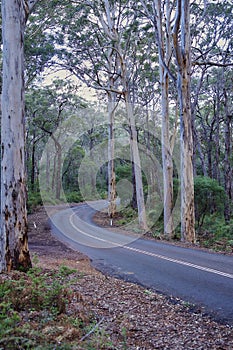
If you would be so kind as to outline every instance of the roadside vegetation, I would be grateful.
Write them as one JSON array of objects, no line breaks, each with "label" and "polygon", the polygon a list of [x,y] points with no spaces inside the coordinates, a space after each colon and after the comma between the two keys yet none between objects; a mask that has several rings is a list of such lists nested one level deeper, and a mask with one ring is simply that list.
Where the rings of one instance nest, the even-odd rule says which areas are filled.
[{"label": "roadside vegetation", "polygon": [[[197,175],[194,182],[195,188],[195,206],[196,226],[197,244],[201,247],[212,249],[215,251],[221,251],[229,253],[233,253],[233,220],[226,221],[224,215],[224,205],[226,198],[225,189],[215,180],[205,176]],[[97,183],[97,189],[96,196],[90,191],[90,198],[83,197],[80,191],[69,183],[69,188],[64,181],[64,189],[65,197],[58,200],[50,193],[42,195],[42,199],[39,190],[29,191],[28,202],[28,206],[29,212],[33,212],[39,206],[43,204],[56,205],[65,201],[69,203],[79,203],[89,199],[107,199],[107,191],[106,182],[102,170],[102,176],[98,172]],[[128,230],[139,232],[137,217],[137,211],[132,199],[132,193],[127,192],[127,186],[119,189],[121,198],[123,205],[119,206],[113,222],[113,226],[119,226]],[[163,234],[163,213],[157,212],[162,209],[160,205],[157,209],[148,210],[147,217],[150,230],[147,236],[156,239],[167,239]],[[127,164],[120,164],[116,169],[116,180],[120,182],[122,178],[130,183],[132,176],[131,167]],[[100,225],[109,223],[107,212],[99,214],[101,220],[97,220]],[[175,231],[172,241],[176,242],[180,240],[180,227],[178,226]],[[179,188],[179,182],[175,177],[174,182],[174,198],[176,198]],[[145,203],[147,199],[147,185],[145,177],[144,182]]]},{"label": "roadside vegetation", "polygon": [[[0,349],[9,350],[35,349],[40,350],[118,350],[152,349],[159,348],[172,350],[205,348],[206,349],[231,349],[233,344],[232,335],[232,327],[220,320],[215,321],[205,313],[203,309],[175,298],[170,298],[127,282],[110,277],[106,277],[95,271],[83,272],[74,269],[75,260],[66,260],[67,265],[60,264],[56,256],[50,257],[40,255],[39,260],[34,258],[34,267],[26,273],[18,271],[0,275]],[[47,267],[40,267],[41,263]]]},{"label": "roadside vegetation", "polygon": [[[6,276],[0,276],[0,308],[1,312],[0,321],[0,349],[73,349],[74,344],[76,349],[98,349],[102,348],[101,343],[108,345],[107,338],[104,336],[103,332],[99,332],[98,323],[98,319],[87,305],[82,301],[82,295],[77,292],[74,287],[78,284],[82,276],[79,272],[64,265],[60,266],[59,270],[43,269],[35,266],[26,273],[20,272],[14,272]],[[74,307],[74,303],[78,303],[78,307]]]}]

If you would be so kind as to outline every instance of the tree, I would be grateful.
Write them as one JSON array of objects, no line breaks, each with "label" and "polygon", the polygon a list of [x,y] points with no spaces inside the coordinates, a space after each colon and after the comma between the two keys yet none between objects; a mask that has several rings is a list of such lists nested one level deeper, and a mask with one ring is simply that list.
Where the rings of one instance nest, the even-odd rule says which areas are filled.
[{"label": "tree", "polygon": [[159,56],[160,71],[162,119],[163,159],[164,185],[164,225],[165,232],[170,233],[173,231],[173,220],[172,216],[173,200],[172,194],[173,190],[172,179],[172,143],[169,139],[169,78],[175,83],[179,102],[180,120],[180,151],[181,167],[180,171],[181,175],[181,239],[185,241],[194,242],[195,238],[194,194],[193,169],[192,159],[193,155],[192,127],[191,110],[190,86],[191,82],[191,52],[190,29],[190,2],[181,0],[174,2],[167,0],[162,3],[156,0],[151,1],[149,5],[142,0],[140,0],[147,16],[151,21],[154,27],[155,35]]},{"label": "tree", "polygon": [[[114,168],[113,164],[114,152],[114,127],[113,123],[114,119],[115,108],[114,104],[123,97],[126,107],[130,131],[131,149],[137,189],[137,200],[139,220],[140,225],[143,229],[147,230],[144,199],[141,175],[141,169],[137,141],[137,135],[132,106],[131,96],[132,88],[130,83],[130,77],[134,67],[131,60],[131,56],[137,46],[136,36],[132,35],[137,31],[137,24],[135,27],[135,16],[134,11],[130,10],[130,1],[122,2],[123,1],[115,2],[106,0],[98,3],[85,2],[81,2],[78,13],[78,17],[75,21],[74,27],[70,29],[70,22],[65,29],[65,37],[67,42],[69,42],[69,47],[67,51],[63,50],[61,58],[66,58],[67,63],[63,66],[67,68],[86,84],[98,90],[105,91],[108,96],[108,101],[109,147],[109,173],[110,215],[114,215],[115,206],[114,202],[116,197]],[[77,23],[79,27],[75,30]],[[91,29],[92,35],[89,34]]]},{"label": "tree", "polygon": [[180,116],[180,131],[181,165],[181,240],[195,243],[195,225],[194,202],[194,190],[193,165],[192,161],[193,155],[192,119],[191,116],[191,97],[190,93],[191,83],[191,51],[190,28],[190,1],[186,0],[177,0],[176,15],[173,30],[173,42],[175,53],[177,68],[178,72],[177,77],[177,89],[179,102]]},{"label": "tree", "polygon": [[162,129],[161,130],[162,152],[163,174],[163,190],[164,194],[163,199],[164,233],[167,238],[171,238],[174,233],[173,208],[174,207],[173,198],[173,146],[176,135],[176,127],[172,134],[172,139],[170,136],[170,125],[171,113],[170,102],[175,99],[171,96],[170,79],[172,76],[172,83],[175,83],[175,78],[171,73],[171,67],[174,66],[172,59],[172,47],[171,24],[171,18],[172,12],[168,2],[162,5],[160,1],[155,0],[151,10],[147,7],[144,1],[141,2],[148,18],[150,18],[154,28],[156,42],[158,49],[160,79],[161,101]]},{"label": "tree", "polygon": [[27,18],[38,0],[30,0],[28,1],[2,0],[1,6],[2,12],[3,63],[2,111],[1,140],[2,157],[1,178],[1,236],[0,259],[0,271],[9,271],[14,268],[19,269],[28,269],[31,265],[30,255],[28,249],[27,226],[26,197],[25,158],[25,131],[24,126],[25,122],[24,99],[24,36]]}]

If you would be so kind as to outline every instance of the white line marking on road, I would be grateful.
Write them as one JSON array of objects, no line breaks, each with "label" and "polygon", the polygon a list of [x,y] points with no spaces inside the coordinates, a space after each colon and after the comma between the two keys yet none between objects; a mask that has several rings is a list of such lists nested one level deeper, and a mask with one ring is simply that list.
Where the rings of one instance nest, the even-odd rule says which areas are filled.
[{"label": "white line marking on road", "polygon": [[225,277],[233,279],[233,274],[226,273],[221,271],[206,267],[194,264],[181,260],[171,258],[158,254],[157,254],[143,250],[136,248],[131,247],[118,244],[114,242],[98,237],[92,235],[85,232],[81,230],[75,225],[73,221],[73,216],[77,214],[75,213],[74,213],[70,215],[69,221],[73,228],[82,234],[86,236],[102,242],[112,244],[112,248],[116,247],[120,247],[127,250],[133,251],[137,253],[157,258],[168,261],[174,263],[186,266],[207,272],[219,275]]},{"label": "white line marking on road", "polygon": [[224,277],[225,277],[233,279],[233,275],[231,274],[220,271],[210,268],[209,268],[194,264],[184,261],[171,258],[161,255],[153,253],[135,248],[126,246],[125,246],[122,248],[129,250],[142,254],[158,258],[182,265],[190,267],[207,272],[208,272],[220,275]]},{"label": "white line marking on road", "polygon": [[[113,245],[113,247],[118,247],[122,245],[120,244],[119,244],[112,242],[108,240],[103,239],[99,237],[94,236],[83,231],[74,224],[73,220],[73,216],[77,215],[75,214],[77,213],[74,213],[70,215],[70,220],[69,218],[70,223],[74,229],[81,233],[82,234],[88,237],[93,238],[96,240],[103,242],[108,243]],[[87,225],[93,228],[93,226],[89,224]]]}]

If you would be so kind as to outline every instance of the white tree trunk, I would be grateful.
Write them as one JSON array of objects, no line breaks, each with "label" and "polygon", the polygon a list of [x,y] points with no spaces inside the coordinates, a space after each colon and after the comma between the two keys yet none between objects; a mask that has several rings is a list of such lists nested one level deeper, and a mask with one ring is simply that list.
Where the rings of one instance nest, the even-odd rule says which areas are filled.
[{"label": "white tree trunk", "polygon": [[162,151],[163,173],[163,189],[164,193],[163,197],[164,229],[164,233],[167,238],[171,238],[174,234],[173,205],[173,170],[172,149],[170,139],[169,124],[170,126],[169,99],[169,79],[168,72],[164,69],[163,62],[164,62],[169,70],[170,60],[171,62],[171,46],[170,9],[168,2],[166,3],[165,14],[165,28],[163,25],[163,20],[161,8],[161,1],[155,0],[154,5],[155,14],[154,15],[157,20],[156,22],[157,26],[157,44],[159,48],[160,85],[161,93],[162,130]]},{"label": "white tree trunk", "polygon": [[130,140],[132,156],[134,170],[136,187],[137,208],[138,210],[138,219],[140,228],[145,231],[148,231],[145,206],[144,197],[143,185],[142,180],[142,176],[141,163],[138,146],[137,137],[137,133],[134,116],[128,93],[126,92],[124,96],[125,98],[126,107],[129,125],[130,131]]},{"label": "white tree trunk", "polygon": [[181,45],[178,45],[178,32],[176,31],[174,35],[174,45],[176,53],[178,72],[177,88],[178,90],[180,113],[180,126],[181,132],[180,136],[181,148],[181,240],[195,243],[195,224],[194,199],[193,161],[192,163],[193,153],[192,122],[191,115],[190,82],[191,84],[191,57],[190,53],[191,49],[190,36],[190,2],[186,0],[177,0],[177,15],[176,19],[177,25],[181,23]]},{"label": "white tree trunk", "polygon": [[109,204],[108,213],[110,218],[114,217],[116,213],[116,181],[114,161],[115,155],[115,143],[114,130],[115,108],[116,108],[115,103],[114,93],[110,92],[108,94],[108,196]]},{"label": "white tree trunk", "polygon": [[[173,208],[173,168],[172,151],[170,143],[169,126],[169,108],[168,85],[168,77],[163,71],[160,75],[161,81],[161,90],[162,112],[162,151],[163,173],[163,182],[164,200],[163,204],[164,220],[164,233],[166,237],[171,238],[174,233]],[[161,65],[159,69],[162,69]]]},{"label": "white tree trunk", "polygon": [[[2,0],[2,25],[3,47],[3,72],[2,105],[1,144],[2,151],[1,194],[1,234],[0,271],[9,271],[13,268],[17,268],[28,269],[31,265],[27,239],[26,187],[25,170],[25,148],[24,111],[24,33],[27,16],[29,12],[29,7],[24,1],[6,0]],[[36,1],[30,1],[30,8]]]}]

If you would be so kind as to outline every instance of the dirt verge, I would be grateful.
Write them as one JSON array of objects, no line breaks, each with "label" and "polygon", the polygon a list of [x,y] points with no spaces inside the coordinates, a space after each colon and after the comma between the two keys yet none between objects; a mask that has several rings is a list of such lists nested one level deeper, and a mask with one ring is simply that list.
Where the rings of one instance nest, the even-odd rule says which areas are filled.
[{"label": "dirt verge", "polygon": [[[233,349],[232,327],[215,321],[203,313],[202,309],[195,308],[191,305],[176,299],[171,299],[136,285],[103,275],[91,267],[89,259],[82,254],[72,250],[54,238],[51,233],[46,212],[43,208],[39,208],[35,213],[29,215],[29,244],[32,257],[37,255],[40,267],[48,269],[56,269],[62,264],[79,270],[84,276],[73,287],[80,297],[76,304],[82,299],[100,321],[98,328],[103,339],[103,344],[99,341],[97,349],[143,349],[147,350],[158,349]],[[72,349],[88,349],[87,345],[80,345],[80,339],[72,339]],[[94,331],[88,338],[95,336]]]}]

